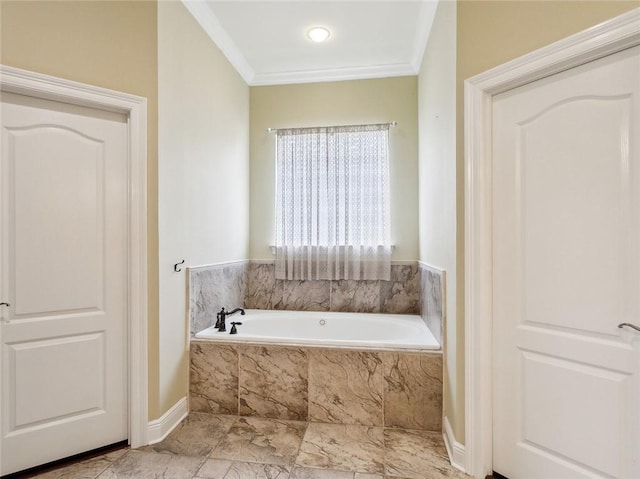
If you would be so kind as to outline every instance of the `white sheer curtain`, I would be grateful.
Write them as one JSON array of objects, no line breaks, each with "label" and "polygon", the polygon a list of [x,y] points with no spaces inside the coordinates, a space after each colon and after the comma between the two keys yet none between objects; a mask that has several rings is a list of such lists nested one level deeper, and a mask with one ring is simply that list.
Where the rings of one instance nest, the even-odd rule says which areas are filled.
[{"label": "white sheer curtain", "polygon": [[389,124],[342,127],[308,128],[277,130],[276,167],[276,279],[332,280],[337,279],[390,279],[390,261],[391,257],[388,134]]}]

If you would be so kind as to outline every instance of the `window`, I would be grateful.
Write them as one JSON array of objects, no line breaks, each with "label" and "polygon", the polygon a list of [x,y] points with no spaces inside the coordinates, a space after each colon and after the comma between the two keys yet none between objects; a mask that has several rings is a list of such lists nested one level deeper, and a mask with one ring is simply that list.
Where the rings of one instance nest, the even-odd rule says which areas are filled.
[{"label": "window", "polygon": [[390,213],[388,134],[389,124],[340,127],[285,129],[277,130],[276,153],[276,278],[281,279],[389,279],[391,251],[389,218]]}]

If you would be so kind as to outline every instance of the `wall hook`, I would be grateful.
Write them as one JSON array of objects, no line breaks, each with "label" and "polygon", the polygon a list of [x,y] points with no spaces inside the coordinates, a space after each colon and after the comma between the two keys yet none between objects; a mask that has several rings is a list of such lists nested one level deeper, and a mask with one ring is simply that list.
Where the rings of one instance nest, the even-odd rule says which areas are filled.
[{"label": "wall hook", "polygon": [[183,270],[178,266],[181,265],[185,263],[185,260],[183,260],[180,262],[175,264],[174,267],[174,271],[176,272],[180,272]]}]

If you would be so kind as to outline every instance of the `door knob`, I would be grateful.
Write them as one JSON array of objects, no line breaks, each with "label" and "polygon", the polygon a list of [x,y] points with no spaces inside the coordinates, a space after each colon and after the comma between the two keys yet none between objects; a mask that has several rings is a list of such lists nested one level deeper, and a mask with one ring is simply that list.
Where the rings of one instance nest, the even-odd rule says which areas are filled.
[{"label": "door knob", "polygon": [[5,306],[9,307],[10,305],[10,304],[6,302],[2,302],[1,301],[0,306]]},{"label": "door knob", "polygon": [[629,327],[639,332],[640,332],[640,326],[635,325],[631,323],[620,323],[618,326],[618,328]]}]

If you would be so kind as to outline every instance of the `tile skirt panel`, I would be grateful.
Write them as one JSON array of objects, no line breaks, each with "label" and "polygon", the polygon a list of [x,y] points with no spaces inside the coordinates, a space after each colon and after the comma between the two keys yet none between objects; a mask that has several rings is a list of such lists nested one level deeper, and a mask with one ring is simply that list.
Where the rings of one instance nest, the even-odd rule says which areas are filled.
[{"label": "tile skirt panel", "polygon": [[228,345],[196,340],[191,343],[191,367],[190,406],[193,411],[277,419],[378,427],[382,426],[431,431],[442,431],[442,355],[435,353],[418,353],[273,346]]},{"label": "tile skirt panel", "polygon": [[308,362],[307,351],[301,348],[290,348],[255,346],[239,347],[239,414],[245,416],[255,416],[269,418],[286,419],[307,421],[308,370]]}]

